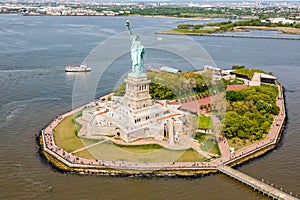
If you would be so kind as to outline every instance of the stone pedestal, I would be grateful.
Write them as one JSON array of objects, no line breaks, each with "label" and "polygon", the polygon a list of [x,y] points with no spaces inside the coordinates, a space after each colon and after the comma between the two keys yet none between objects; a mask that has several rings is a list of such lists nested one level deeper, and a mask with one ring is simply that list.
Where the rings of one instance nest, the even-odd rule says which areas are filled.
[{"label": "stone pedestal", "polygon": [[126,92],[124,96],[124,105],[133,115],[146,108],[149,108],[152,104],[151,97],[149,93],[149,83],[152,82],[146,78],[148,77],[143,77],[137,78],[129,76],[125,79],[126,85]]}]

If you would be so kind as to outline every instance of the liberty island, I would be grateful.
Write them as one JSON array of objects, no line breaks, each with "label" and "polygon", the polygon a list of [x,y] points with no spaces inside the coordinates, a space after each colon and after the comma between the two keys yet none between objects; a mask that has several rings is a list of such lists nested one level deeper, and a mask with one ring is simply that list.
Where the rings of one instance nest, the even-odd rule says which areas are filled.
[{"label": "liberty island", "polygon": [[[129,22],[126,23],[130,35],[131,45],[131,49],[132,69],[125,80],[126,86],[126,92],[123,97],[115,96],[105,97],[105,102],[101,98],[95,101],[56,118],[52,123],[42,130],[41,139],[42,148],[45,156],[54,162],[59,162],[58,167],[67,171],[73,171],[83,173],[92,173],[131,174],[170,174],[190,176],[206,173],[220,171],[230,174],[225,165],[234,165],[261,154],[275,147],[279,137],[285,118],[285,114],[284,101],[282,91],[279,86],[277,104],[281,110],[274,120],[275,125],[271,127],[268,137],[256,144],[248,146],[235,152],[231,152],[225,138],[218,138],[217,142],[220,150],[220,155],[214,155],[201,149],[199,142],[193,139],[194,133],[189,120],[192,114],[179,109],[180,106],[163,101],[152,102],[149,92],[149,88],[150,80],[148,80],[143,65],[143,59],[145,52],[139,36],[133,34],[130,28]],[[111,142],[120,145],[128,146],[151,145],[158,145],[171,150],[180,150],[193,149],[206,159],[202,161],[191,161],[179,162],[169,161],[143,162],[120,160],[105,160],[86,158],[75,153],[91,148],[103,142]],[[79,148],[73,151],[67,151],[64,147],[60,146],[55,134],[54,128],[57,127],[69,117],[82,111],[82,116],[74,118],[81,127],[77,135],[84,139],[93,139],[98,141],[82,148]]]}]

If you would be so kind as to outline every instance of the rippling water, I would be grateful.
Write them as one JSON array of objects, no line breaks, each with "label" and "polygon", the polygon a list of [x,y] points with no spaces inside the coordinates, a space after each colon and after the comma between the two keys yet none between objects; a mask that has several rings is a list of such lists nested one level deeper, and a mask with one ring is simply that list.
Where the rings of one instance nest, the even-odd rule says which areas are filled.
[{"label": "rippling water", "polygon": [[[72,75],[66,75],[63,70],[64,66],[70,64],[81,63],[93,48],[110,36],[123,31],[126,18],[118,17],[24,17],[13,15],[0,15],[0,144],[1,148],[0,159],[0,199],[150,199],[194,199],[263,199],[264,197],[254,192],[249,188],[221,174],[194,179],[156,178],[118,178],[102,176],[81,176],[70,174],[62,174],[54,170],[39,157],[35,137],[41,128],[45,126],[52,118],[72,108],[72,94],[73,86],[76,76]],[[300,78],[300,41],[234,38],[200,37],[192,37],[203,46],[217,65],[222,68],[227,68],[234,64],[243,64],[273,72],[286,89],[286,97],[288,116],[288,122],[282,141],[277,149],[238,168],[254,177],[265,180],[299,195],[300,187],[300,157],[298,151],[300,143],[300,137],[298,129],[300,125],[300,92],[299,88]],[[107,71],[106,84],[99,84],[96,96],[102,95],[112,90],[120,75],[118,66],[124,62],[128,62],[129,56],[125,56],[116,62],[112,68]],[[136,28],[155,27],[163,29],[174,27],[179,19],[131,18]],[[154,51],[151,55],[161,63],[169,60],[171,65],[180,63],[174,55],[164,56]],[[125,68],[123,73],[130,68]]]}]

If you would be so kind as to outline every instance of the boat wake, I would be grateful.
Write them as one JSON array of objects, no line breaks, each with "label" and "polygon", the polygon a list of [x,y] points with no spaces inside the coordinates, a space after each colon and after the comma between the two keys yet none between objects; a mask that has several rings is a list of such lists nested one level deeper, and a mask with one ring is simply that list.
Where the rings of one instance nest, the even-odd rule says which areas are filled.
[{"label": "boat wake", "polygon": [[30,73],[35,72],[49,72],[49,70],[41,69],[42,68],[38,68],[34,69],[11,69],[13,70],[8,69],[0,70],[0,73],[13,73],[28,72]]},{"label": "boat wake", "polygon": [[30,103],[34,102],[49,101],[56,101],[62,99],[60,98],[35,98],[26,100],[19,101],[15,101],[4,104],[0,109],[0,122],[1,120],[0,128],[4,127],[5,126],[9,123],[14,121],[17,117],[21,117],[21,115],[23,115],[26,110],[26,107],[28,107]]}]

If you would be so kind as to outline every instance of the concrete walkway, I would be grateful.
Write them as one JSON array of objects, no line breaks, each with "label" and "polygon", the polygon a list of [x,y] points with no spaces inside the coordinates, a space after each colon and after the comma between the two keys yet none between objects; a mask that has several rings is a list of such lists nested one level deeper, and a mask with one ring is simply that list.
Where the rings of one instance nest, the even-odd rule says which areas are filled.
[{"label": "concrete walkway", "polygon": [[73,154],[78,153],[79,152],[90,148],[96,146],[105,142],[107,141],[105,140],[98,142],[90,145],[76,150],[70,153]]}]

